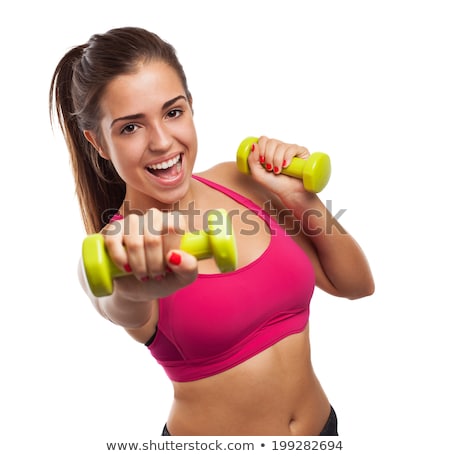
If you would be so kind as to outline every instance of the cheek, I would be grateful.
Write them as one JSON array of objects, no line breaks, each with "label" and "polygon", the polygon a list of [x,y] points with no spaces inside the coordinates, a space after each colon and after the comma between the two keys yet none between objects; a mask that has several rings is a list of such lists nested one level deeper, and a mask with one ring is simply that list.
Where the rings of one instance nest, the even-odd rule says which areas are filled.
[{"label": "cheek", "polygon": [[125,164],[125,166],[127,162],[133,162],[137,161],[140,157],[139,151],[141,151],[143,142],[141,135],[131,135],[127,136],[117,135],[109,138],[107,145],[111,159],[116,162],[121,162]]},{"label": "cheek", "polygon": [[127,182],[127,175],[129,175],[132,170],[135,170],[140,161],[140,155],[132,150],[138,150],[135,148],[123,148],[118,144],[114,144],[108,147],[109,153],[108,151],[109,158],[120,177]]},{"label": "cheek", "polygon": [[184,133],[185,140],[186,142],[189,146],[191,153],[192,153],[196,154],[197,150],[198,143],[197,142],[197,136],[195,128],[193,123],[189,124],[191,125],[186,126]]}]

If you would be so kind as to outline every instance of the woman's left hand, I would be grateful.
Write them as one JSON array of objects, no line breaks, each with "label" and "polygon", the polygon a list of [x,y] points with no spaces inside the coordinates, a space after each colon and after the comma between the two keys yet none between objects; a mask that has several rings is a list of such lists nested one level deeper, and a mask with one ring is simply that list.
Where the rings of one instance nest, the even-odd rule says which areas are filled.
[{"label": "woman's left hand", "polygon": [[307,195],[302,180],[288,176],[282,175],[282,169],[288,167],[294,157],[305,159],[311,156],[307,148],[294,144],[289,144],[262,136],[254,146],[248,160],[248,162],[253,178],[278,196],[283,201],[287,201],[294,199],[298,201],[299,197]]}]

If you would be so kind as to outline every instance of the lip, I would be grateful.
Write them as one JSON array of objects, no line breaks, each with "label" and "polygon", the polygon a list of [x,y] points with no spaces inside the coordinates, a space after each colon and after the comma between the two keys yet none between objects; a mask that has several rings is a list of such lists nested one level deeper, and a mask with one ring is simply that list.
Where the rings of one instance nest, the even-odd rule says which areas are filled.
[{"label": "lip", "polygon": [[[153,161],[147,164],[145,168],[146,175],[150,178],[152,182],[162,187],[173,187],[177,185],[184,180],[185,172],[185,155],[182,151],[169,156]],[[151,173],[147,168],[172,159],[177,157],[179,155],[180,157],[179,163],[181,164],[181,168],[179,174],[175,178],[171,179],[163,179],[159,178]]]}]

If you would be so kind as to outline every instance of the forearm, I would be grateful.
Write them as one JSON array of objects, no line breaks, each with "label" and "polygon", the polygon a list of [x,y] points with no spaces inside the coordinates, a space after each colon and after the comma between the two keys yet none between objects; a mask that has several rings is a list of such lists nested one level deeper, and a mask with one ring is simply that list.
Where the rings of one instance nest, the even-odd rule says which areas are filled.
[{"label": "forearm", "polygon": [[128,329],[135,329],[143,326],[152,318],[152,300],[142,301],[134,301],[120,295],[116,290],[111,296],[100,298],[96,298],[97,303],[93,303],[105,317],[114,323]]},{"label": "forearm", "polygon": [[91,300],[95,308],[103,317],[124,328],[137,328],[141,327],[150,320],[152,309],[152,299],[139,301],[131,299],[126,292],[124,280],[122,280],[121,286],[116,286],[112,295],[99,298],[95,297],[91,292],[88,285],[80,262],[79,269],[79,279],[82,287]]},{"label": "forearm", "polygon": [[353,237],[346,231],[315,194],[305,194],[297,197],[297,201],[285,201],[286,205],[293,211],[295,218],[301,222],[302,233],[308,240],[313,247],[325,279],[317,285],[336,295],[354,299],[372,294],[374,290],[374,283],[368,262],[360,247]]}]

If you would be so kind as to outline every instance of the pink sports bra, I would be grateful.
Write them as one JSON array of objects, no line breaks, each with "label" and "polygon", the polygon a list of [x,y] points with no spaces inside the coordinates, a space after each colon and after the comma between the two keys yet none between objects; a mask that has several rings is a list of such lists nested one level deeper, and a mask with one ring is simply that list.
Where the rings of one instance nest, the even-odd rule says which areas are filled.
[{"label": "pink sports bra", "polygon": [[233,272],[221,274],[200,274],[195,282],[166,297],[159,300],[159,319],[156,335],[146,344],[156,360],[164,369],[171,380],[179,382],[193,381],[220,373],[249,359],[289,335],[301,332],[307,324],[309,316],[309,306],[315,284],[313,266],[304,252],[266,212],[249,200],[229,189],[200,177],[193,176],[199,181],[227,195],[262,218],[272,230],[270,244],[260,257],[251,263]]}]

